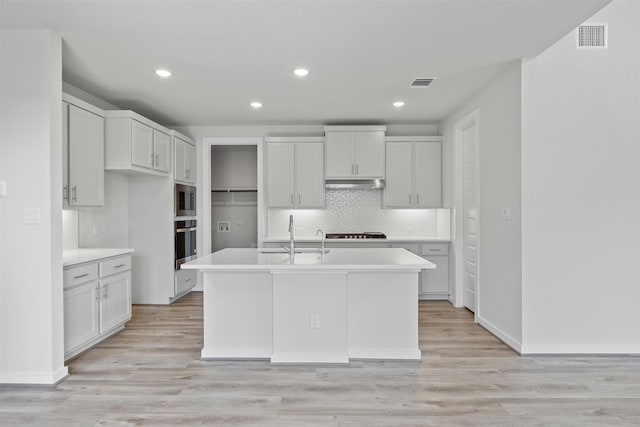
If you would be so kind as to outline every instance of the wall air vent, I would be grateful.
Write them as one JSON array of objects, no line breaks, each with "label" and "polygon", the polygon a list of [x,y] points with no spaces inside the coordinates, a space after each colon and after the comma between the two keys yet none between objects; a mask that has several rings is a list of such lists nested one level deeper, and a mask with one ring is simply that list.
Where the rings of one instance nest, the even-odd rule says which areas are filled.
[{"label": "wall air vent", "polygon": [[410,87],[417,88],[424,88],[428,87],[434,82],[435,78],[417,78],[411,83]]},{"label": "wall air vent", "polygon": [[584,24],[579,26],[577,32],[577,44],[579,48],[607,48],[607,24]]}]

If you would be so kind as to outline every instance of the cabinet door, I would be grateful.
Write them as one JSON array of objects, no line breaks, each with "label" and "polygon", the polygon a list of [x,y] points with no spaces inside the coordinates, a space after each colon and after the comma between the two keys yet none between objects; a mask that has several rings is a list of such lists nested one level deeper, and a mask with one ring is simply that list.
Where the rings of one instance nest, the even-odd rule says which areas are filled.
[{"label": "cabinet door", "polygon": [[179,270],[175,272],[174,292],[174,296],[180,295],[191,289],[196,285],[197,279],[197,270]]},{"label": "cabinet door", "polygon": [[355,137],[353,132],[326,132],[325,150],[326,178],[349,178],[355,176]]},{"label": "cabinet door", "polygon": [[357,178],[384,178],[385,170],[385,149],[384,132],[380,131],[360,131],[355,133],[355,151],[356,155],[355,168]]},{"label": "cabinet door", "polygon": [[324,207],[324,165],[323,161],[324,153],[324,143],[299,143],[295,144],[295,150],[296,198],[295,203],[297,207],[312,208],[320,208]]},{"label": "cabinet door", "polygon": [[185,143],[185,180],[192,183],[196,183],[196,148],[190,144]]},{"label": "cabinet door", "polygon": [[412,186],[412,143],[408,142],[391,142],[386,144],[386,187],[384,191],[385,203],[385,207],[407,208],[412,206],[413,201]]},{"label": "cabinet door", "polygon": [[442,207],[442,187],[441,164],[441,143],[437,142],[433,142],[423,143],[415,143],[414,154],[414,183],[415,201],[416,207],[425,208]]},{"label": "cabinet door", "polygon": [[147,168],[152,168],[154,163],[153,154],[153,129],[150,127],[135,120],[132,120],[132,144],[131,163],[134,165]]},{"label": "cabinet door", "polygon": [[175,137],[174,156],[174,180],[185,181],[186,179],[185,171],[186,169],[186,156],[185,149],[188,144],[181,140]]},{"label": "cabinet door", "polygon": [[269,143],[267,146],[267,162],[266,166],[267,172],[267,181],[268,203],[269,207],[294,207],[294,195],[295,191],[294,182],[295,177],[294,172],[294,165],[295,159],[294,150],[295,144],[291,143]]},{"label": "cabinet door", "polygon": [[64,290],[64,351],[67,353],[97,337],[100,332],[99,305],[99,298],[100,298],[98,281],[92,281],[68,290]]},{"label": "cabinet door", "polygon": [[70,192],[69,201],[70,206],[102,206],[104,202],[104,118],[73,105],[69,105],[68,116],[68,167]]},{"label": "cabinet door", "polygon": [[127,271],[100,280],[100,289],[101,293],[100,306],[100,332],[103,333],[131,319],[131,272]]},{"label": "cabinet door", "polygon": [[171,139],[169,135],[154,129],[153,132],[153,150],[154,158],[153,169],[163,172],[170,172],[170,155]]},{"label": "cabinet door", "polygon": [[425,258],[427,259],[436,265],[436,269],[422,270],[421,277],[420,294],[440,294],[438,295],[442,300],[447,298],[449,291],[449,273],[448,256],[432,256]]},{"label": "cabinet door", "polygon": [[63,208],[67,208],[69,204],[68,195],[69,197],[68,164],[68,157],[69,153],[68,146],[68,116],[69,104],[65,102],[62,102],[62,134],[63,156],[62,168],[63,174]]}]

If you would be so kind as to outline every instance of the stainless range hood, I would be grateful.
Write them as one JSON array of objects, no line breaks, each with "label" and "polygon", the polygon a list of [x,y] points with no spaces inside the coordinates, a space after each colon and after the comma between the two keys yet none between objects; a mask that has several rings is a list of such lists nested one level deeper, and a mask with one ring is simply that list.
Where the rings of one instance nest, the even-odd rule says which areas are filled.
[{"label": "stainless range hood", "polygon": [[383,179],[339,179],[326,179],[325,182],[325,187],[328,189],[381,189],[385,188],[385,180]]}]

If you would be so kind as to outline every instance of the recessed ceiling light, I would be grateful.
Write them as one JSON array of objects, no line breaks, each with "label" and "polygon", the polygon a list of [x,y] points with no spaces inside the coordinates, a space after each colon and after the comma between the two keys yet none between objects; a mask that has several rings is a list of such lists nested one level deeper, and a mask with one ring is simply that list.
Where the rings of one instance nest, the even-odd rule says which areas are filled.
[{"label": "recessed ceiling light", "polygon": [[303,77],[308,75],[309,73],[310,72],[306,69],[302,68],[297,68],[299,69],[294,70],[294,74],[299,77]]},{"label": "recessed ceiling light", "polygon": [[393,103],[393,106],[397,108],[403,107],[406,104],[402,101],[397,101]]},{"label": "recessed ceiling light", "polygon": [[173,74],[171,72],[165,69],[158,69],[154,72],[159,76],[165,78],[169,77]]},{"label": "recessed ceiling light", "polygon": [[255,101],[250,103],[250,106],[255,109],[258,109],[262,107],[262,103],[260,102]]}]

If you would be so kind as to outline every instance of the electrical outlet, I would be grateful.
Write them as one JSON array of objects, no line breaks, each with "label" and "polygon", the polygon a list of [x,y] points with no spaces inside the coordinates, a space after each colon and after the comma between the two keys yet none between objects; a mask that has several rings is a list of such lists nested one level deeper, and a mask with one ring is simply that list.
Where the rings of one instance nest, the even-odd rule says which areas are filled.
[{"label": "electrical outlet", "polygon": [[317,314],[310,314],[310,328],[313,329],[319,329],[320,327],[320,316]]},{"label": "electrical outlet", "polygon": [[230,222],[228,221],[218,221],[217,224],[217,232],[230,232]]}]

